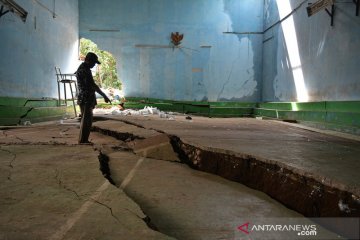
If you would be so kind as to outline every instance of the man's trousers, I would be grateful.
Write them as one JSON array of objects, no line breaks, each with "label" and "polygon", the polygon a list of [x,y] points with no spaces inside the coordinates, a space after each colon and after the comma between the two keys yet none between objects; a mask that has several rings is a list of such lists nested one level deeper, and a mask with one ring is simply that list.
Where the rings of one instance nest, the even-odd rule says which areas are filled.
[{"label": "man's trousers", "polygon": [[88,143],[89,141],[88,139],[89,137],[92,125],[93,117],[93,108],[92,104],[88,104],[86,103],[80,105],[81,113],[81,120],[79,138],[78,143]]}]

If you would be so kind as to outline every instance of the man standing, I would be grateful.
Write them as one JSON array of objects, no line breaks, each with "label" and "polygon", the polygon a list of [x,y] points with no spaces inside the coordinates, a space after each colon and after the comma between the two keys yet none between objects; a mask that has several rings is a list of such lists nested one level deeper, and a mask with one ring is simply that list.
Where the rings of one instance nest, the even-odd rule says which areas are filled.
[{"label": "man standing", "polygon": [[79,138],[78,143],[90,143],[88,139],[89,137],[93,119],[93,110],[97,103],[96,98],[95,92],[99,93],[104,99],[106,103],[111,103],[110,99],[102,92],[100,88],[96,85],[92,75],[91,70],[96,64],[101,64],[98,59],[97,55],[91,52],[90,52],[85,56],[85,61],[81,64],[76,72],[77,82],[79,91],[78,98],[78,104],[81,110],[81,121]]}]

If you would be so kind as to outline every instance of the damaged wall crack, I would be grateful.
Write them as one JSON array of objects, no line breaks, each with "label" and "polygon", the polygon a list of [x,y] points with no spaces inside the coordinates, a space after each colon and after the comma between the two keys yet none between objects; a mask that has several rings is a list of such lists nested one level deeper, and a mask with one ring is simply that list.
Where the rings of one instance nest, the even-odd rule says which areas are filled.
[{"label": "damaged wall crack", "polygon": [[27,117],[27,115],[35,108],[33,107],[32,107],[28,109],[26,113],[19,117],[21,118],[19,120],[18,123],[20,125],[22,120],[26,117]]},{"label": "damaged wall crack", "polygon": [[221,96],[225,89],[226,85],[228,85],[230,83],[232,75],[233,75],[233,72],[236,65],[236,63],[240,58],[240,56],[239,56],[232,62],[232,66],[229,73],[228,77],[226,81],[223,85],[221,90],[220,91],[218,95],[218,98],[217,99],[219,100]]}]

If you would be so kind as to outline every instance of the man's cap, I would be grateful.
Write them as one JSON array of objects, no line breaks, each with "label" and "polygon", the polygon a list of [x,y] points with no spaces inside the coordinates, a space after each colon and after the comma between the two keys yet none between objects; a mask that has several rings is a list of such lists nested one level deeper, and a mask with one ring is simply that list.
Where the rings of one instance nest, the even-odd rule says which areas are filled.
[{"label": "man's cap", "polygon": [[85,60],[86,60],[97,63],[97,64],[101,64],[102,63],[98,60],[98,56],[94,53],[92,52],[88,52],[85,58]]}]

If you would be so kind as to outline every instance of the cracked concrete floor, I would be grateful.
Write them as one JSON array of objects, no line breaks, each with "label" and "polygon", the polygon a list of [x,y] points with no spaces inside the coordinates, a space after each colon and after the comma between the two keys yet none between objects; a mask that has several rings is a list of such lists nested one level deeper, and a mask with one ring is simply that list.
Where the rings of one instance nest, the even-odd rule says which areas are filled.
[{"label": "cracked concrete floor", "polygon": [[[290,221],[303,221],[309,223],[303,216],[285,207],[265,194],[251,189],[241,184],[229,181],[214,175],[194,170],[183,164],[179,163],[178,159],[167,158],[157,153],[157,145],[164,149],[166,141],[162,129],[170,129],[163,126],[167,123],[152,122],[147,118],[132,118],[121,119],[126,122],[109,120],[95,123],[96,128],[117,137],[136,135],[135,140],[129,143],[138,155],[131,160],[123,158],[121,151],[109,154],[111,161],[109,162],[114,182],[134,199],[151,218],[153,223],[158,227],[160,231],[178,239],[243,239],[236,227],[250,219],[256,222],[261,223],[272,222],[271,218],[284,219]],[[256,239],[295,239],[293,233],[281,235],[266,233],[250,236]],[[339,239],[336,235],[327,232],[318,225],[319,235],[326,239]],[[181,128],[176,122],[171,121],[172,126]],[[214,137],[206,140],[211,141]],[[160,131],[155,131],[156,127]],[[186,131],[190,135],[190,131]]]},{"label": "cracked concrete floor", "polygon": [[[157,130],[180,137],[183,142],[212,151],[224,152],[230,154],[241,153],[276,162],[292,169],[302,175],[308,175],[321,181],[330,181],[329,185],[335,185],[346,190],[360,195],[360,176],[358,173],[360,169],[360,139],[358,136],[357,141],[340,137],[334,135],[324,134],[297,127],[298,124],[284,124],[278,121],[262,120],[257,120],[249,118],[229,118],[221,119],[217,118],[195,117],[190,121],[186,120],[184,116],[177,117],[175,121],[169,121],[163,118],[156,116],[151,115],[147,116],[107,116],[108,119],[130,122],[148,129]],[[108,126],[103,124],[104,128]]]},{"label": "cracked concrete floor", "polygon": [[47,239],[57,240],[62,239],[171,239],[166,236],[149,228],[142,219],[146,217],[138,205],[133,201],[121,190],[110,184],[102,175],[99,169],[98,155],[100,150],[99,146],[111,149],[122,149],[123,144],[109,137],[94,132],[91,137],[97,145],[76,145],[78,130],[76,124],[72,125],[46,124],[24,128],[5,129],[1,130],[0,143],[0,239],[18,240]]},{"label": "cracked concrete floor", "polygon": [[[213,175],[193,170],[178,161],[168,148],[167,139],[163,134],[150,129],[140,129],[124,123],[110,123],[119,130],[118,138],[124,137],[127,143],[96,132],[91,132],[91,140],[95,145],[76,145],[78,131],[76,122],[69,121],[62,125],[54,123],[23,128],[2,129],[0,134],[1,178],[0,189],[1,193],[0,202],[0,239],[168,239],[172,236],[178,239],[244,239],[237,227],[251,218],[259,224],[264,223],[275,217],[289,220],[294,218],[311,223],[299,214],[288,209],[261,192],[255,191],[235,182],[231,182]],[[111,175],[117,187],[110,184],[101,174],[97,157],[100,151],[108,155]],[[294,233],[283,235],[267,234],[251,235],[257,239],[295,239]],[[336,235],[318,227],[319,232],[328,239],[339,239]],[[152,223],[160,232],[151,230],[143,220],[146,216],[150,217]],[[98,121],[95,126],[106,126],[107,122]],[[129,131],[140,138],[130,139]],[[129,146],[135,153],[128,151]]]}]

